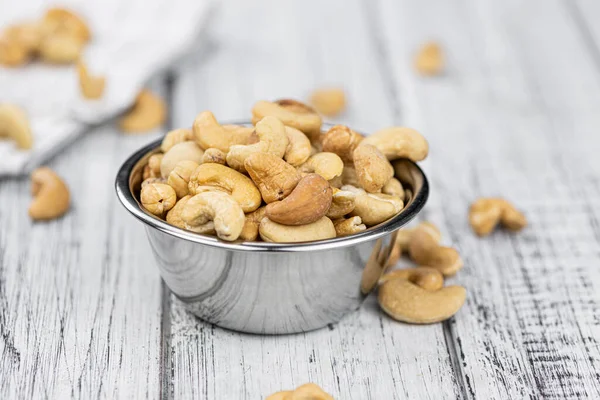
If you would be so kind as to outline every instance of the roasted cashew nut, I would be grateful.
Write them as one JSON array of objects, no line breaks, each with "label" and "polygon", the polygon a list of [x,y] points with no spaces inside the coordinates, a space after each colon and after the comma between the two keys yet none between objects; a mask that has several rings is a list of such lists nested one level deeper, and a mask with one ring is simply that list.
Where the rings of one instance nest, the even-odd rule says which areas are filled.
[{"label": "roasted cashew nut", "polygon": [[363,136],[354,131],[348,127],[343,125],[336,125],[331,128],[323,135],[322,142],[324,152],[331,152],[336,154],[346,163],[353,161],[353,153],[363,139]]},{"label": "roasted cashew nut", "polygon": [[183,160],[176,164],[175,168],[171,172],[168,177],[167,182],[175,191],[178,199],[182,198],[190,193],[188,188],[190,177],[195,170],[199,165],[199,164],[193,161],[187,160]]},{"label": "roasted cashew nut", "polygon": [[181,218],[185,225],[186,229],[193,230],[206,229],[207,224],[213,223],[217,236],[222,239],[228,241],[234,241],[240,236],[245,222],[245,216],[239,203],[230,195],[226,193],[215,191],[210,191],[195,195],[187,201],[181,212]]},{"label": "roasted cashew nut", "polygon": [[394,170],[392,166],[385,156],[374,146],[368,144],[359,146],[354,150],[353,155],[354,164],[356,173],[360,186],[368,192],[373,193],[379,192],[382,188],[394,175]]},{"label": "roasted cashew nut", "polygon": [[220,125],[211,111],[204,111],[197,115],[194,121],[192,130],[197,143],[203,149],[215,148],[225,153],[229,151],[231,146],[236,145],[245,145],[249,144],[253,129],[234,125]]},{"label": "roasted cashew nut", "polygon": [[245,213],[254,211],[262,204],[262,198],[259,190],[250,178],[228,167],[214,163],[203,164],[196,168],[190,177],[188,188],[191,195],[198,194],[201,187],[211,187],[229,194],[240,204]]},{"label": "roasted cashew nut", "polygon": [[301,176],[294,167],[287,163],[279,157],[268,153],[253,153],[246,158],[244,165],[246,170],[260,191],[263,199],[266,203],[270,203],[282,200],[292,192],[300,180]]},{"label": "roasted cashew nut", "polygon": [[244,226],[240,235],[240,239],[247,241],[254,241],[257,239],[259,232],[259,226],[261,221],[264,217],[265,213],[265,207],[259,207],[256,211],[246,214],[245,218],[245,222]]},{"label": "roasted cashew nut", "polygon": [[202,162],[203,163],[215,163],[223,165],[227,164],[226,163],[226,153],[218,149],[214,148],[209,148],[204,151]]},{"label": "roasted cashew nut", "polygon": [[431,42],[424,44],[417,54],[415,60],[415,68],[421,75],[428,76],[432,76],[442,74],[444,67],[444,59],[442,50],[439,44],[434,42]]},{"label": "roasted cashew nut", "polygon": [[391,178],[381,189],[382,193],[390,195],[400,197],[398,198],[404,199],[405,193],[404,194],[404,189],[402,184],[399,180],[395,178]]},{"label": "roasted cashew nut", "polygon": [[353,234],[366,230],[366,225],[362,223],[361,217],[356,216],[345,219],[341,219],[333,221],[337,236],[339,237],[343,236],[347,236]]},{"label": "roasted cashew nut", "polygon": [[26,114],[22,109],[15,105],[5,103],[0,105],[0,137],[8,137],[15,141],[18,148],[23,149],[29,149],[32,147],[33,141],[31,130]]},{"label": "roasted cashew nut", "polygon": [[338,219],[352,212],[355,208],[355,204],[356,194],[352,192],[343,190],[333,189],[332,202],[330,207],[327,212],[326,216],[332,219]]},{"label": "roasted cashew nut", "polygon": [[31,54],[25,46],[21,44],[17,41],[0,35],[0,65],[8,67],[16,67],[22,65],[26,63],[30,60]]},{"label": "roasted cashew nut", "polygon": [[61,34],[71,36],[77,39],[83,43],[89,41],[91,37],[90,31],[83,19],[72,11],[62,8],[55,7],[48,9],[42,20],[42,34],[45,36]]},{"label": "roasted cashew nut", "polygon": [[422,225],[416,227],[412,235],[408,247],[409,256],[416,264],[432,267],[438,270],[445,276],[452,276],[463,267],[463,262],[458,252],[454,248],[441,246],[439,244],[439,232],[431,228],[431,225]]},{"label": "roasted cashew nut", "polygon": [[48,220],[60,217],[70,208],[70,196],[69,189],[61,178],[53,171],[47,167],[42,167],[33,171],[31,175],[31,192],[34,198],[29,208],[29,216],[35,220]]},{"label": "roasted cashew nut", "polygon": [[297,129],[286,126],[285,128],[289,142],[284,155],[284,160],[291,165],[296,167],[304,163],[310,157],[312,149],[310,141],[304,133]]},{"label": "roasted cashew nut", "polygon": [[378,149],[390,160],[394,160],[400,158],[406,158],[415,162],[424,160],[427,157],[429,148],[428,143],[422,135],[413,129],[402,127],[392,127],[378,131],[364,139],[360,145],[365,145],[369,144],[374,146]]},{"label": "roasted cashew nut", "polygon": [[195,142],[189,141],[178,143],[171,147],[163,156],[160,166],[160,173],[163,178],[168,178],[170,174],[178,163],[182,161],[192,161],[198,164],[202,163],[203,156],[203,152]]},{"label": "roasted cashew nut", "polygon": [[143,89],[138,95],[131,109],[122,116],[118,123],[120,129],[125,132],[132,133],[146,132],[156,128],[162,125],[166,119],[167,113],[166,105],[162,99],[147,89]]},{"label": "roasted cashew nut", "polygon": [[61,33],[43,38],[40,45],[39,52],[41,59],[46,62],[56,64],[68,64],[73,63],[79,59],[83,48],[84,44],[79,38],[65,33]]},{"label": "roasted cashew nut", "polygon": [[324,217],[312,223],[304,225],[298,225],[294,226],[279,224],[266,217],[262,219],[259,228],[259,232],[262,239],[267,242],[281,242],[290,243],[311,241],[328,239],[336,237],[336,233],[335,228],[330,218]]},{"label": "roasted cashew nut", "polygon": [[161,144],[161,149],[163,153],[166,153],[176,144],[187,141],[193,141],[194,137],[191,129],[183,128],[172,130],[165,135]]},{"label": "roasted cashew nut", "polygon": [[264,400],[334,400],[332,396],[325,392],[317,385],[313,383],[308,383],[303,385],[302,385],[292,391],[279,391],[269,396]]},{"label": "roasted cashew nut", "polygon": [[152,183],[144,185],[141,190],[140,199],[143,206],[147,211],[156,216],[162,218],[166,212],[170,210],[176,203],[177,198],[174,190],[170,185],[163,183]]},{"label": "roasted cashew nut", "polygon": [[289,142],[285,127],[281,121],[274,117],[267,116],[258,122],[255,130],[259,140],[257,143],[246,145],[235,145],[231,146],[227,155],[227,164],[233,169],[243,172],[245,171],[244,161],[253,153],[269,153],[275,155],[276,157],[283,158]]},{"label": "roasted cashew nut", "polygon": [[300,180],[298,184],[289,195],[282,200],[273,202],[267,205],[265,214],[270,220],[283,225],[303,225],[310,224],[324,217],[329,209],[332,202],[332,190],[327,181],[317,174],[309,174]]},{"label": "roasted cashew nut", "polygon": [[[353,216],[359,216],[367,226],[373,226],[385,221],[397,214],[403,209],[404,205],[402,200],[398,197],[377,193],[366,193],[357,195],[355,202],[355,207],[351,214]],[[343,186],[342,189],[346,188],[348,186]]]},{"label": "roasted cashew nut", "polygon": [[478,236],[488,236],[495,228],[499,224],[511,231],[518,231],[527,226],[527,220],[524,214],[519,211],[509,202],[501,198],[482,198],[477,200],[471,205],[469,213],[469,221],[472,228]]},{"label": "roasted cashew nut", "polygon": [[254,106],[252,110],[252,121],[254,125],[268,115],[278,118],[286,126],[295,128],[303,132],[313,142],[319,139],[321,132],[322,119],[319,114],[312,108],[298,101],[289,99],[282,99],[274,102],[262,101],[258,101]]},{"label": "roasted cashew nut", "polygon": [[299,172],[304,173],[317,173],[327,180],[331,180],[341,175],[344,168],[344,164],[340,157],[334,153],[322,152],[313,155],[303,164],[298,169]]},{"label": "roasted cashew nut", "polygon": [[[379,288],[378,299],[381,308],[391,317],[396,320],[416,324],[426,324],[444,321],[457,313],[464,303],[466,298],[466,291],[464,287],[458,286],[451,286],[438,288],[440,279],[439,273],[436,269],[419,267],[398,272],[394,271],[392,276],[385,276],[381,279],[382,283]],[[425,275],[432,275],[436,276],[431,278]]]}]

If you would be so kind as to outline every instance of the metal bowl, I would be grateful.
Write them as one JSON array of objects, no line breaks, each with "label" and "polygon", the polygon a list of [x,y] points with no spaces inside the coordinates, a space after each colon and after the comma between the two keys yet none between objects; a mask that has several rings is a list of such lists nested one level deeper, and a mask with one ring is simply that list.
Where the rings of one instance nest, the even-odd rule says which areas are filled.
[{"label": "metal bowl", "polygon": [[385,259],[391,248],[390,244],[396,231],[414,218],[423,207],[428,197],[428,182],[422,170],[413,162],[406,160],[394,161],[396,176],[408,191],[405,208],[391,219],[360,233],[346,237],[292,244],[257,242],[226,242],[212,236],[198,234],[175,227],[145,211],[138,201],[143,169],[150,155],[159,151],[161,140],[157,140],[142,148],[127,159],[121,167],[116,178],[116,193],[124,207],[143,223],[162,277],[172,292],[185,304],[187,309],[202,319],[219,326],[237,331],[266,334],[282,334],[309,331],[338,321],[349,312],[358,309],[365,297],[361,285],[366,262],[372,253],[379,259]]}]

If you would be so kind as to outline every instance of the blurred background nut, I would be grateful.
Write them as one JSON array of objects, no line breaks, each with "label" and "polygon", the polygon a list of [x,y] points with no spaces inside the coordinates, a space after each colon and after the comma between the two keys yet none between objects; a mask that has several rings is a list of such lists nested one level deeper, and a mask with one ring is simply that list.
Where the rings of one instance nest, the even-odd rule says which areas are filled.
[{"label": "blurred background nut", "polygon": [[105,84],[105,78],[100,76],[93,76],[88,73],[87,67],[81,58],[77,61],[77,68],[79,83],[80,90],[84,98],[91,99],[97,99],[101,98],[104,92]]},{"label": "blurred background nut", "polygon": [[19,149],[30,149],[33,144],[33,139],[28,119],[25,111],[16,105],[5,103],[0,103],[0,137],[7,137],[13,140]]},{"label": "blurred background nut", "polygon": [[527,226],[527,220],[524,214],[519,211],[509,202],[501,198],[480,198],[471,205],[469,212],[469,221],[472,228],[475,233],[480,236],[488,236],[495,228],[499,224],[511,231],[518,231]]},{"label": "blurred background nut", "polygon": [[77,37],[66,34],[54,34],[54,35],[43,38],[40,45],[39,52],[41,59],[46,62],[56,64],[68,64],[76,62],[81,54],[84,43]]},{"label": "blurred background nut", "polygon": [[346,98],[343,89],[337,88],[324,88],[313,91],[310,97],[310,104],[320,113],[327,116],[335,116],[344,111],[346,104]]},{"label": "blurred background nut", "polygon": [[60,217],[70,208],[70,196],[69,189],[61,178],[53,171],[47,167],[42,167],[33,171],[31,175],[31,193],[34,198],[29,208],[29,216],[34,220],[48,220]]},{"label": "blurred background nut", "polygon": [[90,30],[82,18],[72,11],[64,8],[59,8],[57,7],[48,9],[43,18],[41,25],[42,33],[45,35],[67,35],[75,38],[84,43],[90,40],[91,36]]},{"label": "blurred background nut", "polygon": [[414,162],[422,161],[427,157],[429,148],[427,140],[417,131],[406,127],[391,127],[380,130],[365,138],[360,145],[365,145],[369,144],[378,148],[389,160],[393,160],[401,158],[407,158]]},{"label": "blurred background nut", "polygon": [[432,267],[438,270],[445,276],[452,276],[463,267],[463,262],[457,250],[453,248],[439,245],[439,232],[430,225],[420,224],[412,233],[408,247],[409,256],[416,264]]},{"label": "blurred background nut", "polygon": [[368,192],[373,193],[379,192],[384,185],[394,176],[394,170],[392,166],[385,156],[375,146],[367,145],[358,146],[354,151],[353,156],[355,169],[360,186]]},{"label": "blurred background nut", "polygon": [[163,183],[152,183],[146,185],[142,188],[140,196],[141,202],[144,208],[155,216],[161,217],[175,205],[176,201],[176,194],[173,188],[167,184]]},{"label": "blurred background nut", "polygon": [[30,54],[26,47],[15,41],[4,36],[0,36],[0,65],[11,67],[15,67],[24,64],[28,62],[30,58]]},{"label": "blurred background nut", "polygon": [[162,125],[166,119],[167,113],[166,105],[162,99],[147,89],[143,89],[138,95],[132,108],[123,115],[118,122],[119,127],[123,132],[130,133],[135,133],[146,132],[156,128]]},{"label": "blurred background nut", "polygon": [[317,385],[313,383],[308,383],[303,385],[302,385],[292,391],[287,390],[285,391],[279,391],[269,396],[264,400],[334,400],[332,396],[325,392]]},{"label": "blurred background nut", "polygon": [[171,210],[169,210],[166,216],[166,221],[170,224],[182,229],[185,229],[185,224],[181,217],[181,213],[187,201],[193,196],[187,195],[179,199],[176,203]]},{"label": "blurred background nut", "polygon": [[324,152],[331,152],[337,154],[345,163],[353,161],[353,153],[359,144],[363,140],[363,136],[357,133],[348,127],[343,125],[336,125],[329,129],[322,137],[322,148]]},{"label": "blurred background nut", "polygon": [[415,59],[415,68],[421,75],[428,76],[438,75],[442,73],[444,68],[444,59],[441,47],[437,42],[429,42],[424,44],[418,52]]},{"label": "blurred background nut", "polygon": [[[452,317],[464,304],[466,297],[466,289],[460,286],[451,286],[439,288],[439,272],[433,268],[419,268],[409,269],[404,272],[391,272],[392,276],[383,276],[381,280],[383,282],[379,288],[378,299],[380,306],[384,312],[394,319],[399,321],[417,324],[426,324],[440,322]],[[426,274],[437,276],[432,279],[426,278]]]},{"label": "blurred background nut", "polygon": [[42,36],[39,23],[27,22],[12,25],[6,28],[0,35],[24,48],[29,55],[33,55],[38,51]]}]

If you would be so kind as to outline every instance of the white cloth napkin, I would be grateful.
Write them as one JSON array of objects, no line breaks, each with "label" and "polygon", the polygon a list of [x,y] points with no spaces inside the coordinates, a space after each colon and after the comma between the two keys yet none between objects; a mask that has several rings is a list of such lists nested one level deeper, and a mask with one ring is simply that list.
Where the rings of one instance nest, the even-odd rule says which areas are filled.
[{"label": "white cloth napkin", "polygon": [[[12,141],[0,141],[0,176],[25,174],[79,136],[84,133],[88,125],[99,123],[117,114],[131,105],[137,94],[151,76],[164,69],[188,51],[200,38],[212,12],[212,0],[105,0],[93,2],[80,0],[59,3],[82,16],[91,28],[93,37],[84,50],[84,58],[91,74],[100,74],[106,76],[106,86],[103,97],[98,100],[86,100],[80,94],[75,66],[52,66],[36,62],[23,67],[12,68],[0,67],[0,102],[16,103],[25,109],[29,117],[34,138],[33,149],[25,151],[18,150]],[[46,9],[57,3],[46,0],[29,2],[10,0],[0,0],[0,28],[15,22],[40,19]]]}]

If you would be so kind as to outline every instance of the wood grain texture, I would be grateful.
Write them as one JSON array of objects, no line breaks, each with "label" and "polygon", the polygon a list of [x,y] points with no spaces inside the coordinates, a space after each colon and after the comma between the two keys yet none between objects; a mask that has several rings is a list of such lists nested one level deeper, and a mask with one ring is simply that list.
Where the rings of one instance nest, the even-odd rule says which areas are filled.
[{"label": "wood grain texture", "polygon": [[[284,388],[291,388],[310,381],[316,382],[339,399],[457,398],[463,396],[457,383],[441,325],[419,327],[399,324],[380,313],[373,297],[358,311],[331,328],[305,334],[279,337],[243,335],[210,326],[187,313],[179,301],[173,297],[171,312],[171,361],[167,368],[173,372],[171,398],[227,399],[258,399]],[[379,39],[371,34],[369,21],[363,18],[363,5],[360,1],[283,3],[277,1],[239,2],[222,9],[207,48],[179,74],[175,86],[174,102],[176,126],[188,126],[199,111],[211,109],[221,121],[249,119],[251,106],[256,100],[286,97],[306,98],[311,89],[323,85],[340,85],[347,89],[350,99],[350,109],[338,120],[365,130],[380,128],[398,121],[398,107],[390,86],[388,71],[379,64]],[[343,4],[345,18],[338,18],[337,13]]]},{"label": "wood grain texture", "polygon": [[28,179],[0,182],[0,359],[0,399],[55,398],[157,398],[160,390],[160,351],[161,293],[160,282],[143,229],[118,203],[114,191],[114,179],[118,167],[131,152],[149,140],[148,136],[124,136],[110,125],[89,133],[48,164],[65,179],[72,192],[72,208],[64,218],[45,223],[32,223],[26,213],[30,199]]}]

